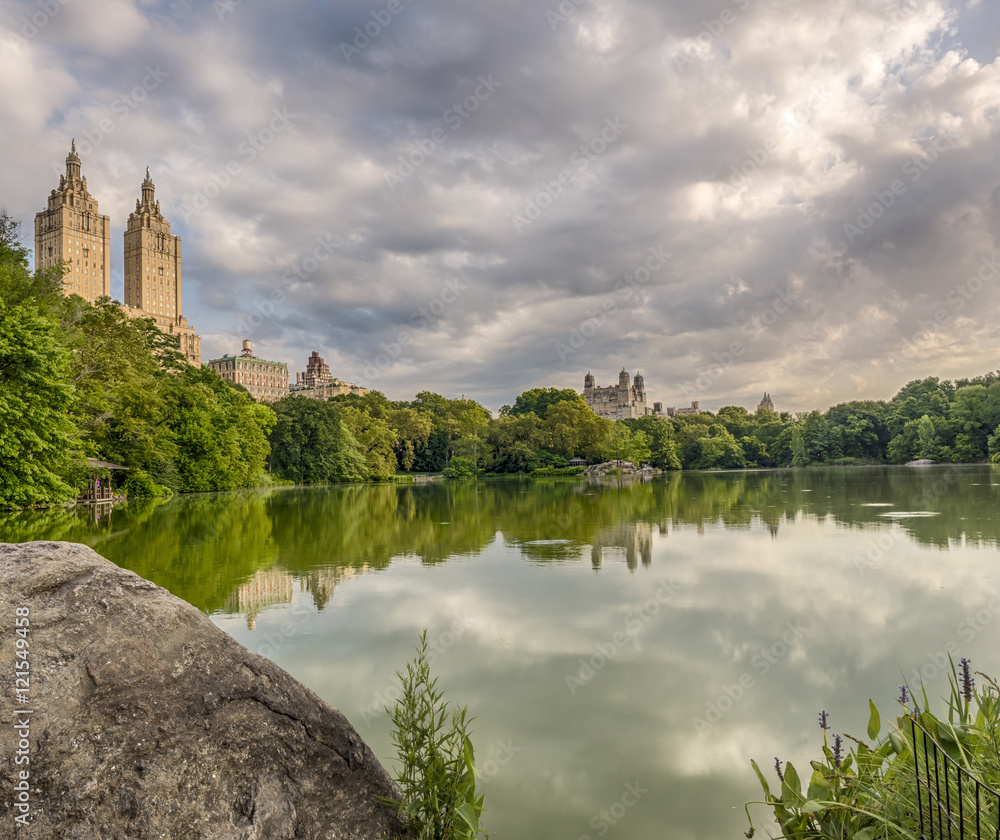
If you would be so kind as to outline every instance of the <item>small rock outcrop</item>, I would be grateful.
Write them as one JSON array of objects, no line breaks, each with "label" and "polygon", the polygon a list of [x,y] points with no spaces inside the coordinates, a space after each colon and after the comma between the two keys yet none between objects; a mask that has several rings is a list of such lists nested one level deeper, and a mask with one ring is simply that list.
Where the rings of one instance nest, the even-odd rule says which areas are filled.
[{"label": "small rock outcrop", "polygon": [[340,840],[402,836],[396,812],[377,798],[399,796],[395,784],[345,717],[270,661],[242,647],[194,607],[131,572],[121,569],[83,545],[50,542],[0,546],[0,773],[2,836],[13,836],[17,817],[29,810],[31,840],[94,840],[163,838],[193,840]]},{"label": "small rock outcrop", "polygon": [[932,460],[928,459],[915,459],[917,460],[912,460],[906,463],[906,466],[927,466],[936,464],[936,462]]},{"label": "small rock outcrop", "polygon": [[632,474],[639,475],[652,475],[660,473],[661,470],[654,468],[647,464],[638,467],[632,462],[623,460],[619,461],[615,460],[593,465],[587,467],[583,474],[586,476],[615,474],[626,475]]}]

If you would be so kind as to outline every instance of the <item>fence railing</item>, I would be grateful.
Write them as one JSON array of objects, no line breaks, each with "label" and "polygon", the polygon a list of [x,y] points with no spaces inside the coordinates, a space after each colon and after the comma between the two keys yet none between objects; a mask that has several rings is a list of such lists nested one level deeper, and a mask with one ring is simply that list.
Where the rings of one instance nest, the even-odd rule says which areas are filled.
[{"label": "fence railing", "polygon": [[920,837],[924,840],[982,840],[989,838],[1000,840],[1000,793],[981,782],[956,762],[945,750],[915,719],[910,717],[918,807]]}]

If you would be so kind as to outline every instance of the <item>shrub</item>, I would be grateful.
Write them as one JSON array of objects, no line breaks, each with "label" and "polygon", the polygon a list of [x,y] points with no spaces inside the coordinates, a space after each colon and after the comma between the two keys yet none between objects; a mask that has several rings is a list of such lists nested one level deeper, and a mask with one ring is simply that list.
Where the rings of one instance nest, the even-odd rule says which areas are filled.
[{"label": "shrub", "polygon": [[389,713],[395,727],[391,735],[401,763],[397,778],[404,797],[400,800],[385,800],[401,809],[409,825],[410,836],[419,840],[475,840],[480,833],[487,834],[481,827],[484,797],[476,795],[473,745],[468,733],[467,707],[461,707],[449,716],[447,704],[430,673],[425,629],[415,658],[407,664],[406,674],[397,672],[404,694]]},{"label": "shrub", "polygon": [[155,483],[148,473],[141,469],[135,468],[129,471],[124,487],[125,495],[130,499],[151,498],[170,495],[171,490]]}]

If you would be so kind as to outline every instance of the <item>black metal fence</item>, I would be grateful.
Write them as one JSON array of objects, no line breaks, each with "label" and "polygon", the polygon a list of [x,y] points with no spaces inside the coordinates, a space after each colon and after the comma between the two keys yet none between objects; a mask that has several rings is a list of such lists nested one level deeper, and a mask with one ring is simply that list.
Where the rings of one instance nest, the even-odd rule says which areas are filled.
[{"label": "black metal fence", "polygon": [[982,783],[957,763],[945,750],[915,719],[911,717],[920,837],[924,840],[984,840],[988,838],[1000,840],[1000,793]]}]

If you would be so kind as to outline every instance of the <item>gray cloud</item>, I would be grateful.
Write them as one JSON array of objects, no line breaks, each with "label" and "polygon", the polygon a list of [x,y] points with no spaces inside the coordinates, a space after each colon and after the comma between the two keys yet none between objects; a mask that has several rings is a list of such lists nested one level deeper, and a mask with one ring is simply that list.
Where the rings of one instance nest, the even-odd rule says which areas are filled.
[{"label": "gray cloud", "polygon": [[[703,406],[754,405],[766,388],[781,409],[823,408],[843,399],[887,397],[912,377],[974,375],[995,367],[998,276],[967,298],[959,289],[996,250],[1000,91],[999,14],[985,3],[738,0],[708,6],[692,2],[504,2],[476,8],[453,0],[274,5],[248,0],[194,6],[106,0],[102,26],[83,5],[21,1],[4,8],[0,33],[0,148],[14,165],[0,173],[2,202],[29,225],[56,180],[71,137],[76,137],[91,190],[116,227],[112,269],[121,272],[121,233],[148,164],[164,209],[184,241],[185,315],[203,334],[206,359],[236,349],[252,313],[257,351],[299,369],[313,348],[336,363],[335,373],[403,399],[423,389],[473,397],[496,409],[527,387],[579,387],[587,369],[609,383],[622,365],[643,372],[650,397],[674,406],[699,397]],[[651,247],[671,255],[629,295],[620,283],[643,266]],[[686,388],[736,344],[744,349],[693,398]],[[321,240],[337,242],[310,271],[309,258]]]}]

